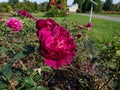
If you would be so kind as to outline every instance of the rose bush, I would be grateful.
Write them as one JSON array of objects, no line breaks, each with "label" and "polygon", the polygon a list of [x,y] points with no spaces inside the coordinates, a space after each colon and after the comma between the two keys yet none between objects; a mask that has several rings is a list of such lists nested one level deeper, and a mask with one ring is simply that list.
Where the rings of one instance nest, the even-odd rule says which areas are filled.
[{"label": "rose bush", "polygon": [[32,18],[33,16],[31,14],[24,10],[19,10],[18,13],[20,16],[24,16],[28,18]]},{"label": "rose bush", "polygon": [[67,31],[66,29],[58,24],[53,20],[48,18],[49,19],[43,20],[45,19],[39,19],[36,23],[36,28],[38,29],[37,34],[39,40],[40,46],[40,53],[45,57],[45,61],[47,65],[52,67],[54,68],[58,68],[71,63],[73,58],[74,55],[75,57],[75,50],[76,46],[72,37]]},{"label": "rose bush", "polygon": [[18,16],[19,15],[23,17],[27,17],[27,18],[35,20],[35,21],[39,19],[38,18],[33,16],[28,12],[24,10],[19,10],[18,12]]},{"label": "rose bush", "polygon": [[13,29],[14,32],[19,32],[23,27],[22,22],[21,21],[16,19],[17,18],[12,17],[10,18],[6,21],[6,26]]}]

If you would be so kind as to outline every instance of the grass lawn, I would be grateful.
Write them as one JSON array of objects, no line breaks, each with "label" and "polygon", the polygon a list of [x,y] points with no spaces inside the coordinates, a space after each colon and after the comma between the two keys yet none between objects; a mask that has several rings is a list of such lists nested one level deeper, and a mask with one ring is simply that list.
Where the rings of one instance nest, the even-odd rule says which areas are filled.
[{"label": "grass lawn", "polygon": [[101,14],[101,15],[114,17],[119,17],[120,19],[120,14]]},{"label": "grass lawn", "polygon": [[[94,41],[98,44],[100,44],[111,41],[115,38],[113,38],[115,34],[116,32],[117,34],[120,33],[120,24],[119,22],[109,21],[101,19],[98,19],[93,17],[92,19],[93,27],[90,32],[90,35]],[[72,23],[80,25],[87,24],[89,20],[89,17],[84,16],[76,14],[70,14],[67,18],[67,22],[70,23]],[[55,18],[53,19],[57,20],[58,23],[62,24],[64,17],[57,17],[59,18]],[[38,17],[41,18],[44,16],[44,13],[34,13],[32,14]]]}]

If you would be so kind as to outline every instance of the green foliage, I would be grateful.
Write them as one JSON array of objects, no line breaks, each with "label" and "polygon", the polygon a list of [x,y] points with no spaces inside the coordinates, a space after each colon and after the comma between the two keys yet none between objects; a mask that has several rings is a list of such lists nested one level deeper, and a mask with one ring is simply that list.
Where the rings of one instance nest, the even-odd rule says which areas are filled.
[{"label": "green foliage", "polygon": [[67,0],[59,0],[58,3],[59,1],[61,5],[62,3],[62,10],[65,11],[66,11],[67,7]]},{"label": "green foliage", "polygon": [[[74,0],[73,4],[77,3],[79,5],[78,8],[77,12],[84,12],[82,13],[86,12],[89,12],[91,8],[91,4],[90,0]],[[102,8],[102,4],[101,0],[93,0],[97,3],[98,3],[97,7],[95,4],[94,6],[94,10],[92,11],[97,12],[101,12]]]},{"label": "green foliage", "polygon": [[101,0],[93,0],[99,5],[94,5],[94,12],[101,12],[102,10],[102,4]]},{"label": "green foliage", "polygon": [[[46,14],[45,16],[50,17],[58,17],[65,16],[66,15],[67,1],[68,0],[50,0],[49,3],[49,7],[48,5],[49,10]],[[53,6],[50,5],[50,2],[53,1],[55,2],[55,5]],[[59,4],[60,5],[62,5],[62,9],[58,9]]]},{"label": "green foliage", "polygon": [[116,11],[119,11],[120,13],[120,3],[117,3],[114,7]]},{"label": "green foliage", "polygon": [[5,2],[1,2],[3,3],[0,3],[0,12],[8,12],[7,6],[8,8],[9,4]]},{"label": "green foliage", "polygon": [[19,0],[10,0],[7,2],[11,5],[14,10],[16,10],[16,8],[19,2]]},{"label": "green foliage", "polygon": [[9,4],[7,7],[7,11],[9,12],[13,11],[13,9]]},{"label": "green foliage", "polygon": [[8,2],[11,4],[15,4],[19,2],[19,0],[9,0]]},{"label": "green foliage", "polygon": [[87,12],[91,10],[91,4],[90,0],[85,0],[85,2],[83,4],[82,8],[82,12]]},{"label": "green foliage", "polygon": [[19,10],[21,9],[26,10],[30,12],[40,11],[38,10],[40,10],[40,6],[35,2],[26,1],[22,2],[19,2],[19,0],[8,0],[10,1],[6,3],[4,2],[0,3],[0,12],[7,12]]},{"label": "green foliage", "polygon": [[120,79],[120,36],[118,35],[117,37],[117,34],[114,38],[114,41],[106,43],[106,45],[105,43],[101,49],[100,47],[100,56],[98,62],[98,66],[104,74],[103,75],[103,76],[101,77],[106,78],[104,77],[105,75],[108,81],[107,83],[109,88],[112,90],[119,90],[118,87],[119,89],[120,81],[119,83]]},{"label": "green foliage", "polygon": [[49,2],[44,2],[39,5],[40,7],[40,11],[42,12],[46,12],[47,10],[47,9]]},{"label": "green foliage", "polygon": [[[0,68],[0,90],[15,90],[13,89],[22,90],[46,90],[46,88],[39,84],[38,83],[42,78],[42,71],[48,72],[52,69],[47,67],[48,66],[39,65],[41,58],[38,56],[39,54],[35,54],[35,52],[37,53],[37,48],[38,46],[36,41],[35,43],[36,37],[36,31],[34,26],[34,21],[27,19],[16,17],[28,23],[24,23],[24,28],[21,32],[17,33],[13,33],[13,31],[7,28],[5,28],[5,22],[1,23],[3,24],[0,23],[1,27],[0,36],[1,34],[2,38],[0,38],[0,42],[1,41],[5,43],[2,43],[0,49],[3,49],[0,53],[1,57],[11,57],[11,58],[6,58],[10,60],[4,67]],[[28,64],[28,65],[32,67],[32,69],[28,68],[27,64],[26,64],[24,63],[27,59],[25,61],[25,58],[27,58],[32,55],[30,54],[34,54],[39,57],[35,58],[32,58],[33,62],[35,63],[35,67],[33,67],[33,65]],[[35,61],[37,60],[35,59],[39,59],[39,63]],[[3,53],[6,55],[2,55],[1,53]],[[19,65],[17,64],[15,63],[19,63]],[[30,57],[29,61],[31,59]],[[15,40],[16,39],[18,40]],[[11,59],[12,57],[12,60]]]},{"label": "green foliage", "polygon": [[103,10],[109,11],[113,10],[112,9],[113,3],[112,5],[113,1],[114,0],[106,0],[103,5]]},{"label": "green foliage", "polygon": [[39,5],[35,2],[26,1],[24,2],[20,2],[17,7],[19,9],[21,9],[31,12],[39,11]]}]

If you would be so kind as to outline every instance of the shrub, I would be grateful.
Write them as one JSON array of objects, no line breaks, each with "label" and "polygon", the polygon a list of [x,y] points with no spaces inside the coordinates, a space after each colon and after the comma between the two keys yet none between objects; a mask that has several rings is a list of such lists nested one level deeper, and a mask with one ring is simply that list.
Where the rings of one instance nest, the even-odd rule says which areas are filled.
[{"label": "shrub", "polygon": [[64,16],[66,15],[66,2],[65,1],[67,0],[64,0],[64,2],[60,0],[54,1],[56,0],[51,0],[49,4],[49,11],[47,12],[45,16],[51,17],[55,17]]}]

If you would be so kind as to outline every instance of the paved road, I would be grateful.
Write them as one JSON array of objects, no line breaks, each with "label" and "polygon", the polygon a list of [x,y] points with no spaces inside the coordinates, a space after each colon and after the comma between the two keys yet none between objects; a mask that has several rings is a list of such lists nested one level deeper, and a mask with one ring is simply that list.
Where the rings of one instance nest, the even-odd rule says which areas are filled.
[{"label": "paved road", "polygon": [[[120,18],[118,17],[114,17],[101,15],[93,14],[93,17],[96,18],[100,18],[105,20],[109,20],[117,22],[120,22]],[[89,14],[88,14],[82,14],[80,15],[89,16]]]}]

